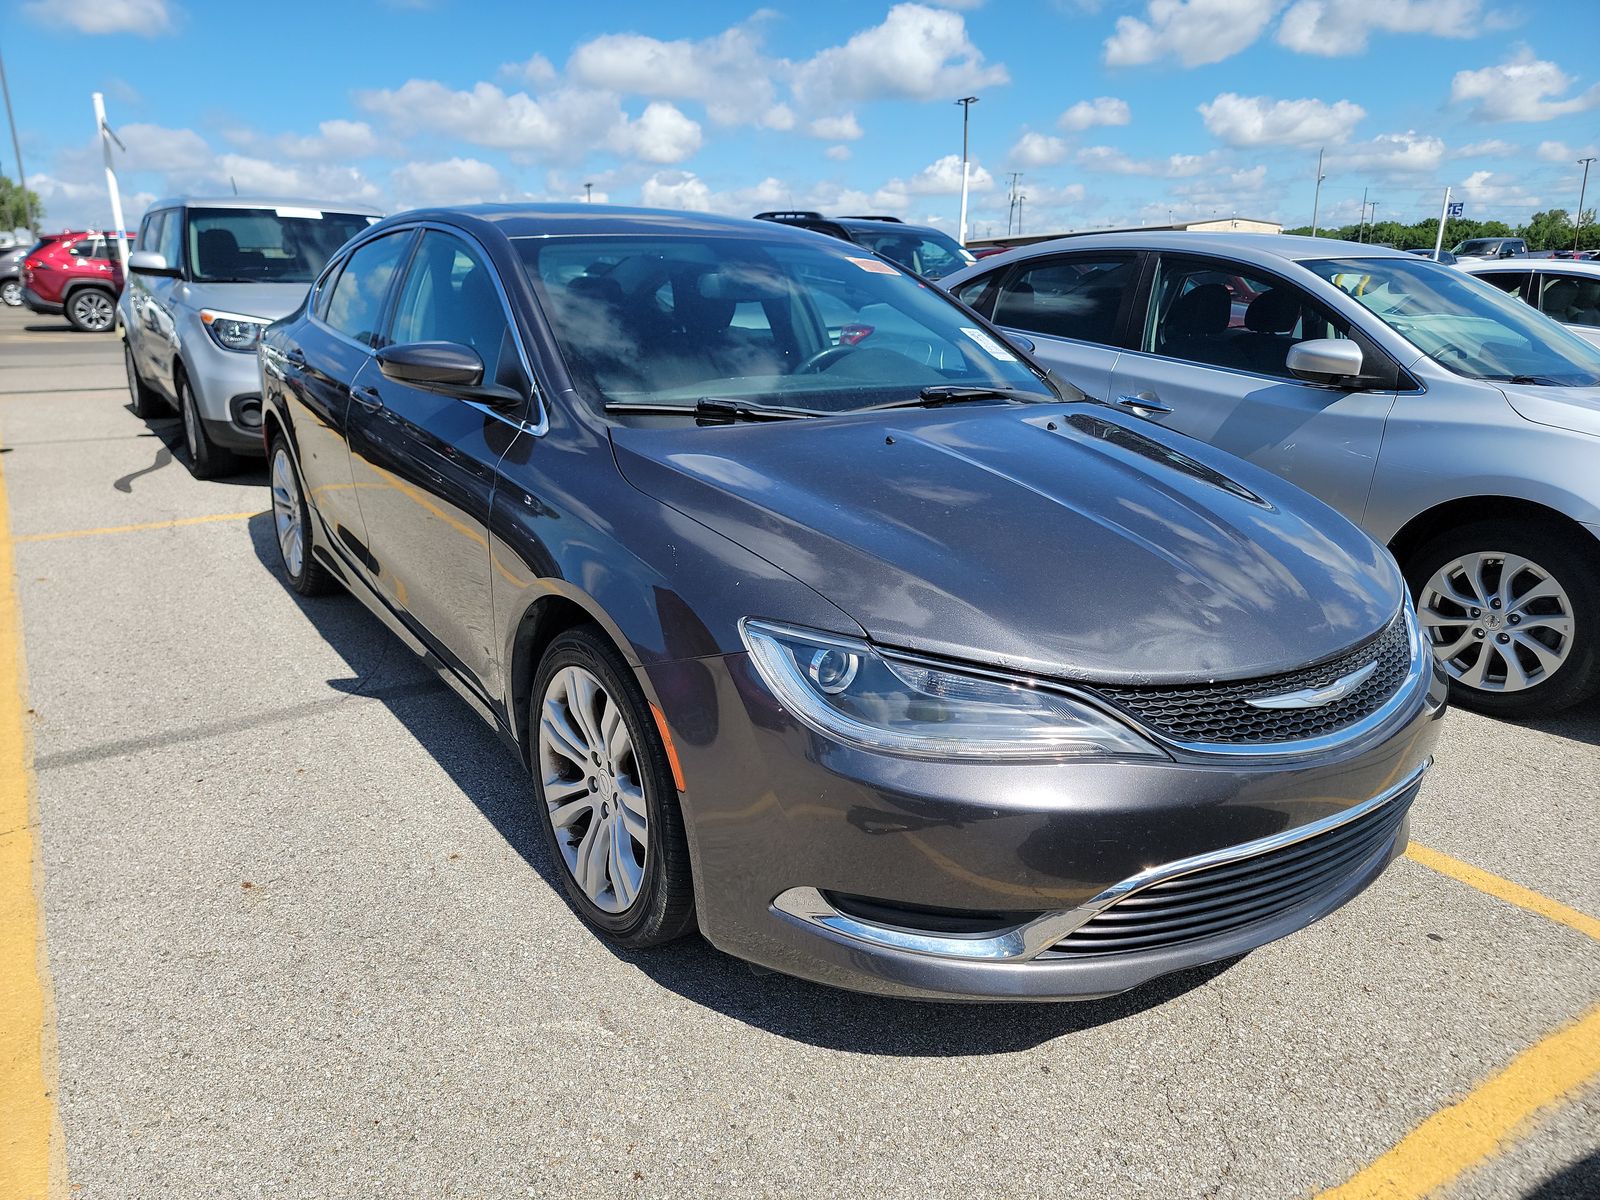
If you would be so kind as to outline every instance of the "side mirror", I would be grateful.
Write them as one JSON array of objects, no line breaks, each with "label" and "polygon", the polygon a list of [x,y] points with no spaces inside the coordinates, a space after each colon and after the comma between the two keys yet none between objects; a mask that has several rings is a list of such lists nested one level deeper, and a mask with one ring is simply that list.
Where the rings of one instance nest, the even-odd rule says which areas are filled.
[{"label": "side mirror", "polygon": [[157,276],[176,277],[181,273],[177,268],[170,266],[164,256],[155,251],[136,251],[129,255],[128,268],[130,273]]},{"label": "side mirror", "polygon": [[413,386],[476,400],[497,408],[515,407],[526,398],[515,389],[498,383],[484,383],[484,363],[476,351],[466,345],[450,342],[433,341],[393,345],[377,350],[376,357],[380,370],[386,378]]},{"label": "side mirror", "polygon": [[1035,343],[1030,338],[1014,333],[1006,333],[1004,340],[1028,354],[1034,353],[1036,349]]},{"label": "side mirror", "polygon": [[1364,356],[1359,346],[1350,339],[1311,339],[1294,344],[1288,351],[1286,366],[1292,374],[1308,382],[1329,387],[1340,381],[1359,376],[1364,368]]}]

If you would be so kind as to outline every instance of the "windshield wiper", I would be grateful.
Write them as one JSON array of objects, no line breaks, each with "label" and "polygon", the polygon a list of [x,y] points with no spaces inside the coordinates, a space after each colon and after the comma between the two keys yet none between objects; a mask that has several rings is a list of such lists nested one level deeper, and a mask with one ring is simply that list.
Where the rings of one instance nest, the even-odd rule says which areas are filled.
[{"label": "windshield wiper", "polygon": [[1051,398],[1018,389],[995,385],[930,385],[922,389],[916,397],[870,406],[852,411],[863,412],[916,407],[930,408],[986,400],[1016,400],[1026,402],[1043,402]]},{"label": "windshield wiper", "polygon": [[605,405],[606,412],[658,415],[692,415],[701,420],[729,422],[744,420],[759,421],[802,419],[822,415],[816,411],[755,405],[719,398],[703,397],[693,406],[655,403],[617,402]]}]

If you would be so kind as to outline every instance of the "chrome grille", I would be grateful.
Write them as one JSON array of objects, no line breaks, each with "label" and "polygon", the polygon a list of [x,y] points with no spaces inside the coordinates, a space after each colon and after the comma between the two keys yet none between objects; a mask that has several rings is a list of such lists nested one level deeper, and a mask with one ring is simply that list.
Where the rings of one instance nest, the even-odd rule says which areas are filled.
[{"label": "chrome grille", "polygon": [[1114,901],[1050,948],[1046,955],[1083,956],[1154,950],[1230,931],[1277,915],[1337,888],[1367,861],[1391,845],[1419,789],[1420,779],[1388,801],[1349,821],[1286,846],[1159,880]]},{"label": "chrome grille", "polygon": [[[1206,685],[1137,687],[1091,684],[1094,692],[1144,726],[1176,742],[1233,745],[1286,743],[1327,735],[1356,723],[1379,709],[1400,688],[1411,666],[1412,652],[1406,619],[1402,612],[1377,636],[1338,656],[1311,667],[1276,676]],[[1373,662],[1378,666],[1369,679],[1350,695],[1320,707],[1299,709],[1264,709],[1251,706],[1248,700],[1327,685]]]}]

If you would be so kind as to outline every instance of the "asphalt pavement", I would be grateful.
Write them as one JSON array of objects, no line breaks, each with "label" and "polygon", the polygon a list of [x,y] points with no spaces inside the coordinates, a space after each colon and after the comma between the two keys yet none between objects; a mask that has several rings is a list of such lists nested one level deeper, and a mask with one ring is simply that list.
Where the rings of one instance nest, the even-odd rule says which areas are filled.
[{"label": "asphalt pavement", "polygon": [[[539,839],[527,781],[493,734],[349,596],[300,600],[278,573],[263,470],[203,483],[186,472],[176,420],[140,421],[130,412],[116,337],[73,334],[61,320],[0,309],[0,448],[25,646],[43,936],[65,1166],[51,1193],[76,1199],[620,1196],[1261,1198],[1315,1195],[1357,1179],[1341,1196],[1427,1194],[1408,1136],[1463,1099],[1474,1121],[1505,1126],[1488,1153],[1457,1162],[1443,1196],[1558,1200],[1600,1196],[1600,1075],[1590,1073],[1522,1112],[1492,1081],[1574,1021],[1592,1048],[1600,981],[1600,878],[1600,704],[1524,727],[1454,711],[1412,823],[1414,842],[1447,858],[1400,860],[1358,900],[1311,928],[1231,963],[1182,974],[1105,1002],[1040,1006],[918,1005],[857,996],[751,970],[696,940],[640,955],[612,952],[571,916]],[[1395,1191],[1359,1190],[1374,1162],[1398,1180]]]}]

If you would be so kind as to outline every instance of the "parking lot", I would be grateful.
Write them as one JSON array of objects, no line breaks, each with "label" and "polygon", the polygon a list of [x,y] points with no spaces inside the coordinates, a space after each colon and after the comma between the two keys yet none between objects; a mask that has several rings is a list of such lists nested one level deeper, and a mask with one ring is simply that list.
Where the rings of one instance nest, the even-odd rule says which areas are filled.
[{"label": "parking lot", "polygon": [[[62,320],[0,311],[0,513],[8,507],[32,763],[0,762],[13,796],[31,787],[32,817],[0,822],[5,920],[37,898],[46,1005],[0,1004],[7,1046],[32,1046],[59,1121],[52,1195],[98,1200],[141,1197],[904,1196],[1280,1197],[1309,1196],[1596,1197],[1600,1187],[1600,704],[1521,728],[1455,711],[1412,821],[1413,850],[1364,894],[1322,923],[1235,961],[1172,977],[1107,1002],[1032,1006],[914,1005],[859,996],[752,971],[695,940],[638,956],[612,952],[569,913],[544,850],[519,766],[488,729],[350,597],[301,601],[280,582],[263,471],[201,484],[183,466],[176,420],[141,422],[130,413],[117,339],[72,333]],[[22,1084],[6,1087],[17,1181],[43,1179],[50,1104],[28,1103]],[[15,622],[0,581],[0,627]]]}]

